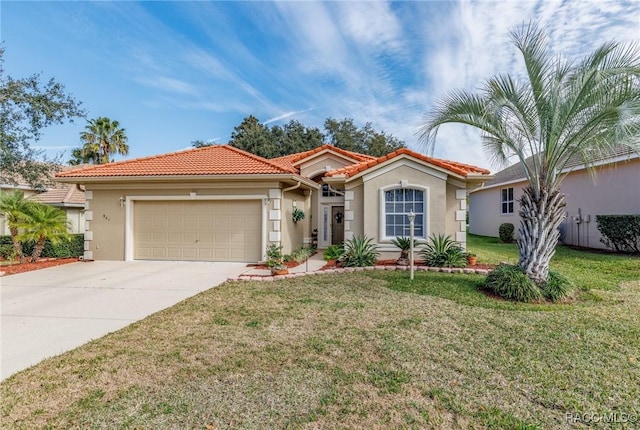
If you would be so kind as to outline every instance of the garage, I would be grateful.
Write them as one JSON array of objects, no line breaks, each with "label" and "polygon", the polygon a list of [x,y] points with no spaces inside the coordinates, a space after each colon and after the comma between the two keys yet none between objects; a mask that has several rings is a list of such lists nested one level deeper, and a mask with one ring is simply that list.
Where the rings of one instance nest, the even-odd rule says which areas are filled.
[{"label": "garage", "polygon": [[194,201],[141,201],[134,201],[133,215],[134,259],[146,260],[255,262],[261,260],[262,226],[262,213],[261,200],[216,200]]}]

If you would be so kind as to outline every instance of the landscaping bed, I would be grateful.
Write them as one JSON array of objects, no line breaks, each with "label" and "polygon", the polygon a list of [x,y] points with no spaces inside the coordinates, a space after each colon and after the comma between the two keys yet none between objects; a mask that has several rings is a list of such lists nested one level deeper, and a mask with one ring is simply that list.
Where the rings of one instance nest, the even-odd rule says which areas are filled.
[{"label": "landscaping bed", "polygon": [[78,258],[73,257],[71,258],[49,258],[41,259],[36,262],[14,263],[1,262],[4,263],[0,267],[0,272],[4,272],[3,276],[11,275],[30,271],[37,270],[60,265],[67,264],[79,261]]}]

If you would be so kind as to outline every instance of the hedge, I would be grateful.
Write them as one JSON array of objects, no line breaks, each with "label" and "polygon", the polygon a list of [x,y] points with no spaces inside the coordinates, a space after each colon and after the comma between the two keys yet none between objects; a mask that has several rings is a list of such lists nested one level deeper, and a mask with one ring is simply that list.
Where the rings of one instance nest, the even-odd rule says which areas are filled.
[{"label": "hedge", "polygon": [[[84,252],[84,234],[70,234],[71,241],[61,241],[56,245],[52,245],[48,239],[46,242],[41,257],[48,258],[81,257]],[[32,254],[35,243],[34,241],[30,241],[26,242],[23,242],[23,251],[26,256],[28,256]],[[11,237],[7,235],[0,236],[0,246],[5,245],[12,245]]]},{"label": "hedge", "polygon": [[640,215],[596,215],[597,227],[603,237],[599,240],[607,246],[618,252],[640,254]]}]

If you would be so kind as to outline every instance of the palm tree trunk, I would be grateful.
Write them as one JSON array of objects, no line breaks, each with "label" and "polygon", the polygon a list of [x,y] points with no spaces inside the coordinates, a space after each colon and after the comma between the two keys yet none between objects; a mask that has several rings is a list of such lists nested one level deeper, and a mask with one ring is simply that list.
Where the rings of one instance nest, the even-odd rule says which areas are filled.
[{"label": "palm tree trunk", "polygon": [[32,255],[32,262],[36,262],[40,256],[43,250],[45,243],[46,237],[42,236],[38,239],[38,240],[34,248]]},{"label": "palm tree trunk", "polygon": [[523,194],[519,201],[520,205],[519,214],[521,218],[518,245],[520,256],[518,264],[532,280],[539,284],[546,282],[548,278],[550,260],[553,256],[560,237],[559,227],[565,217],[564,208],[565,204],[564,195],[557,190],[551,190],[542,189],[538,196],[532,187],[528,186],[523,189]]},{"label": "palm tree trunk", "polygon": [[24,263],[25,258],[23,253],[22,244],[18,239],[17,237],[19,232],[17,228],[16,227],[12,227],[9,229],[14,249],[16,253],[16,257],[18,258],[20,263]]}]

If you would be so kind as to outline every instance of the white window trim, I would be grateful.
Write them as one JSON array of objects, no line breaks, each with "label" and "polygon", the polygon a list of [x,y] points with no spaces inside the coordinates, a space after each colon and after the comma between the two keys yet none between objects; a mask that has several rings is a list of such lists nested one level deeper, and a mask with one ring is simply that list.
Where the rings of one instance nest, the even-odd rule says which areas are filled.
[{"label": "white window trim", "polygon": [[125,261],[134,261],[134,234],[133,236],[134,207],[133,202],[138,201],[203,201],[242,200],[260,200],[263,202],[262,206],[262,222],[261,253],[265,252],[267,245],[267,206],[264,202],[268,201],[268,195],[196,195],[195,194],[183,195],[126,196],[125,205]]},{"label": "white window trim", "polygon": [[[509,216],[514,214],[515,212],[515,191],[514,187],[502,187],[504,188],[500,188],[500,214]],[[504,190],[509,190],[510,188],[512,191],[512,200],[503,200],[502,197],[502,191]],[[504,212],[503,209],[503,205],[506,203],[512,203],[513,205],[513,210],[510,212]]]},{"label": "white window trim", "polygon": [[[393,184],[379,189],[379,242],[391,242],[396,236],[386,236],[386,222],[385,199],[385,192],[397,189],[416,189],[424,192],[423,231],[424,239],[428,238],[430,233],[429,227],[430,215],[430,197],[429,188],[416,184],[407,184],[405,188],[399,184]],[[417,239],[423,238],[421,235],[419,238]]]}]

